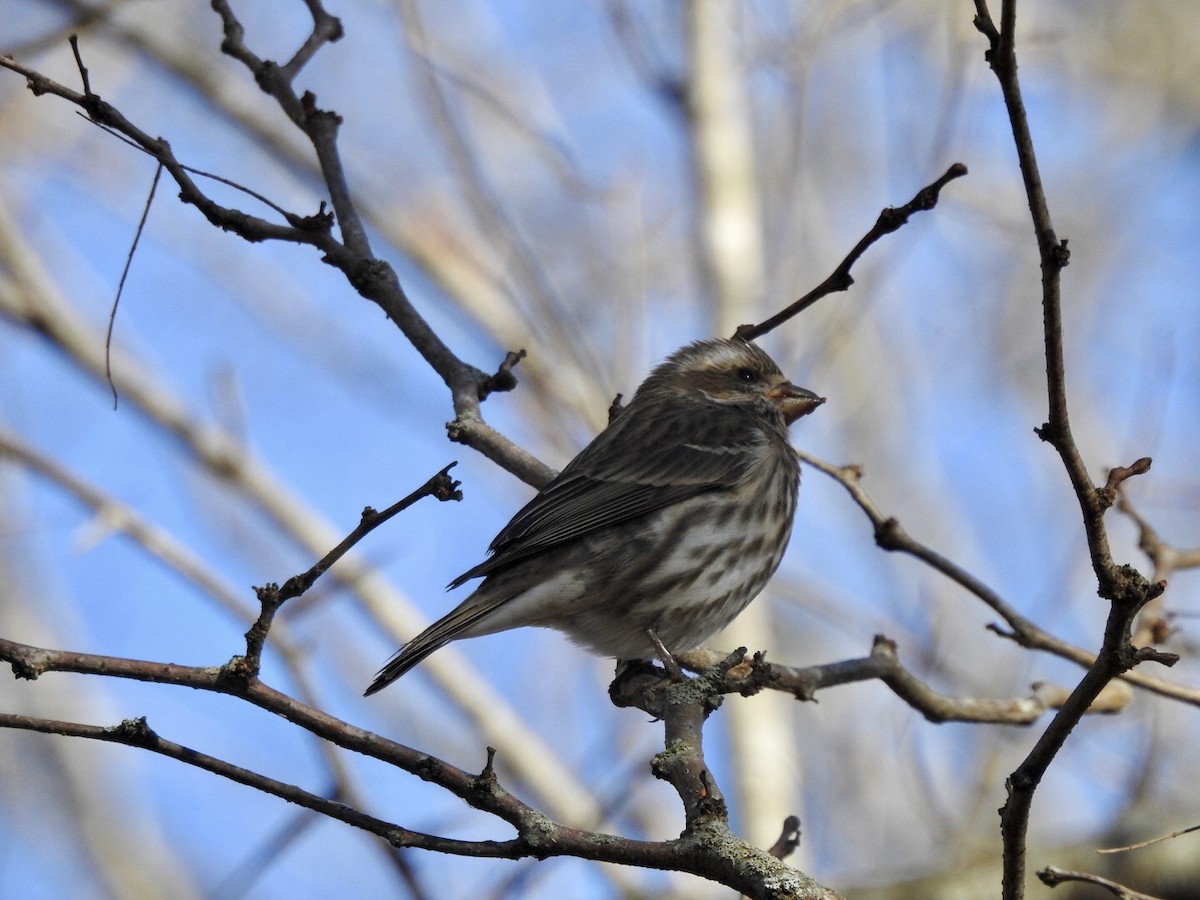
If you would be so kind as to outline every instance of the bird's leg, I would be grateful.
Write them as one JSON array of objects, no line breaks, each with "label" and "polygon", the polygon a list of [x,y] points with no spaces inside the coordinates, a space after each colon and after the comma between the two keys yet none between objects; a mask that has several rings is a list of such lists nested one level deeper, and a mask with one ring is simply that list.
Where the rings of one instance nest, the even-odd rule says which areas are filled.
[{"label": "bird's leg", "polygon": [[661,640],[653,628],[647,628],[646,632],[654,646],[667,673],[673,681],[682,682],[688,679],[677,662]]}]

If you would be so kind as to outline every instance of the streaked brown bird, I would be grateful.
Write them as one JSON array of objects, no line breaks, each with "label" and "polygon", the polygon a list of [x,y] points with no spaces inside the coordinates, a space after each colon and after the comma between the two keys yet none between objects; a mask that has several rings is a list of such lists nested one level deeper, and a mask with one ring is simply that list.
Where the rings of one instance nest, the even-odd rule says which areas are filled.
[{"label": "streaked brown bird", "polygon": [[788,439],[787,426],[825,401],[785,379],[775,362],[755,344],[739,340],[706,340],[681,348],[651,372],[626,408],[506,525],[491,544],[489,558],[452,581],[450,589],[479,576],[485,580],[463,602],[400,649],[364,693],[378,692],[447,642],[525,626],[553,627],[592,652],[626,661],[693,649],[730,622],[760,592],[779,565],[790,536],[799,482],[799,466]]}]

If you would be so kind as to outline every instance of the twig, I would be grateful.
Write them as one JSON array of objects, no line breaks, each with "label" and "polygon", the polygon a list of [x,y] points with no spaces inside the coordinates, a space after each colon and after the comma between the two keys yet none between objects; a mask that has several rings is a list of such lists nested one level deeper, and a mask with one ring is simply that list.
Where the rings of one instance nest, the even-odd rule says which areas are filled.
[{"label": "twig", "polygon": [[1104,888],[1120,900],[1162,900],[1162,898],[1136,891],[1111,880],[1096,875],[1059,869],[1055,867],[1046,867],[1037,873],[1040,880],[1049,887],[1055,887],[1062,883],[1073,882],[1092,884]]},{"label": "twig", "polygon": [[[986,0],[975,0],[976,12],[975,25],[989,40],[988,60],[998,80],[1009,117],[1041,261],[1043,320],[1049,413],[1047,423],[1034,430],[1042,440],[1051,444],[1059,453],[1081,508],[1092,565],[1097,577],[1100,595],[1106,599],[1130,603],[1144,602],[1143,597],[1150,583],[1129,567],[1114,564],[1102,515],[1112,502],[1111,496],[1093,483],[1071,431],[1066,391],[1061,302],[1061,271],[1070,262],[1066,239],[1058,239],[1051,219],[1019,83],[1014,45],[1016,0],[1003,0],[999,30],[993,23]],[[1124,477],[1149,470],[1150,460],[1145,457],[1133,465]]]},{"label": "twig", "polygon": [[157,188],[163,168],[161,160],[156,167],[154,177],[131,245],[119,280],[116,294],[110,311],[105,340],[105,357],[106,375],[113,399],[113,409],[117,410],[118,396],[111,368],[111,348],[117,310],[129,270],[147,219]]},{"label": "twig", "polygon": [[799,818],[795,816],[788,816],[785,820],[779,837],[767,852],[779,859],[785,859],[792,854],[799,845],[801,837],[801,823]]},{"label": "twig", "polygon": [[451,462],[414,491],[380,513],[369,507],[363,510],[359,525],[341,542],[306,572],[289,578],[278,591],[281,602],[299,596],[309,589],[317,579],[369,533],[424,497],[430,496],[440,501],[461,501],[463,496],[459,488],[460,482],[450,477],[448,473],[458,462]]},{"label": "twig", "polygon": [[[761,653],[728,670],[720,687],[721,692],[749,695],[765,689],[791,693],[797,700],[811,701],[820,691],[845,684],[874,680],[881,681],[901,699],[931,722],[942,723],[951,721],[1026,726],[1036,721],[1046,710],[1060,707],[1068,695],[1060,688],[1042,683],[1033,685],[1033,692],[1028,697],[1006,698],[951,697],[936,692],[904,666],[899,658],[895,643],[882,635],[876,635],[869,656],[807,667],[794,667],[768,662]],[[678,661],[692,671],[704,671],[719,663],[726,655],[714,650],[698,650],[678,655]],[[1129,703],[1128,690],[1113,689],[1093,704],[1090,713],[1111,713],[1120,711]]]},{"label": "twig", "polygon": [[496,373],[484,379],[479,386],[479,399],[484,400],[493,392],[512,391],[517,385],[517,378],[513,371],[519,362],[528,355],[524,349],[516,351],[509,351],[500,365]]},{"label": "twig", "polygon": [[[1024,896],[1025,842],[1033,796],[1041,780],[1076,725],[1110,681],[1146,658],[1145,651],[1134,651],[1129,641],[1133,621],[1140,608],[1114,603],[1111,608],[1100,653],[1070,696],[1063,704],[1028,754],[1006,781],[1008,797],[1001,811],[1001,834],[1003,839],[1004,897],[1019,898]],[[1161,654],[1155,653],[1156,660],[1171,664],[1178,656]]]},{"label": "twig", "polygon": [[868,248],[882,237],[897,230],[905,224],[913,213],[931,209],[937,204],[941,189],[950,181],[968,174],[967,166],[956,162],[937,180],[921,189],[909,202],[898,208],[888,207],[881,211],[873,227],[865,234],[831,274],[821,283],[780,312],[757,325],[741,325],[735,330],[734,339],[754,340],[781,325],[829,294],[847,290],[854,282],[850,270]]},{"label": "twig", "polygon": [[1102,854],[1111,854],[1140,849],[1165,841],[1173,839],[1193,832],[1200,831],[1200,825],[1194,825],[1173,832],[1129,845],[1119,847],[1099,849],[1095,852]]},{"label": "twig", "polygon": [[1118,498],[1121,485],[1132,476],[1144,474],[1150,470],[1152,460],[1148,457],[1141,457],[1127,467],[1115,467],[1110,470],[1105,485],[1098,490],[1101,503],[1106,509],[1114,505]]},{"label": "twig", "polygon": [[[130,361],[132,375],[124,386],[123,397],[165,439],[173,442],[204,473],[240,495],[308,558],[318,559],[345,537],[303,503],[256,454],[234,435],[193,417],[185,404],[148,371],[137,372],[137,363]],[[525,792],[556,817],[578,823],[599,824],[604,816],[599,802],[545,741],[526,727],[511,705],[493,691],[452,648],[440,659],[430,660],[428,671],[451,703],[468,717],[485,740],[510,753],[511,772]],[[104,366],[102,341],[57,296],[33,280],[22,287],[36,303],[15,305],[7,295],[0,292],[0,314],[22,324],[54,346],[86,376],[102,383]],[[414,630],[421,619],[404,596],[391,588],[364,560],[350,552],[329,575],[343,584],[372,620],[397,641]],[[253,622],[257,610],[239,620]]]},{"label": "twig", "polygon": [[[229,178],[189,165],[180,163],[180,168],[184,171],[225,185],[258,201],[280,215],[292,225],[302,228],[315,228],[328,232],[332,224],[332,216],[325,211],[325,201],[321,201],[318,212],[310,216],[302,217],[285,209],[264,195]],[[76,115],[90,124],[137,151],[157,159],[153,152],[127,137],[114,128],[89,118],[86,113],[77,111]]]},{"label": "twig", "polygon": [[373,530],[426,496],[431,496],[441,501],[461,501],[462,493],[458,488],[460,483],[449,476],[449,472],[458,462],[452,462],[407,496],[381,512],[368,507],[363,510],[359,524],[335,547],[305,572],[291,577],[282,586],[272,583],[255,589],[260,605],[260,614],[246,634],[247,644],[245,662],[251,672],[257,676],[263,648],[276,613],[283,603],[306,592],[316,580]]},{"label": "twig", "polygon": [[301,47],[287,64],[282,65],[258,57],[246,46],[244,29],[226,0],[212,0],[211,5],[222,21],[224,36],[221,46],[222,52],[243,64],[250,72],[261,89],[276,100],[281,109],[312,143],[336,217],[344,247],[357,257],[372,257],[370,243],[352,197],[337,146],[337,136],[342,120],[335,112],[319,109],[311,91],[297,97],[293,83],[303,66],[323,45],[340,39],[342,35],[341,23],[325,11],[318,0],[305,0],[313,17],[313,28]]},{"label": "twig", "polygon": [[85,96],[93,96],[90,84],[89,73],[82,60],[81,53],[79,46],[78,35],[73,33],[68,38],[81,78],[81,82]]},{"label": "twig", "polygon": [[491,812],[512,824],[536,812],[496,787],[486,798],[474,797],[475,776],[424,753],[347,723],[271,688],[244,670],[237,659],[230,665],[218,667],[198,667],[41,648],[0,638],[0,660],[10,663],[17,678],[36,679],[48,672],[74,672],[184,687],[236,696],[341,747],[365,754],[440,785],[481,810]]},{"label": "twig", "polygon": [[80,94],[9,58],[0,56],[0,68],[6,68],[24,76],[31,92],[38,96],[48,94],[60,97],[82,108],[92,121],[124,135],[160,162],[180,187],[180,201],[194,206],[216,227],[233,232],[251,242],[271,239],[314,245],[326,250],[325,244],[315,232],[278,224],[217,204],[200,191],[187,170],[175,156],[168,142],[150,135],[132,123],[118,110],[95,93]]}]

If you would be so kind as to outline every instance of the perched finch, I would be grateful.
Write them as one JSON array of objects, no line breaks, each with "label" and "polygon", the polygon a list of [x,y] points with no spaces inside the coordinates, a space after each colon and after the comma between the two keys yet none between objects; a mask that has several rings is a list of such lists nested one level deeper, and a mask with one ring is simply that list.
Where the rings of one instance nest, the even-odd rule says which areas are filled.
[{"label": "perched finch", "polygon": [[786,380],[773,360],[755,344],[739,340],[706,340],[683,347],[652,371],[625,409],[506,525],[491,544],[489,558],[452,581],[451,589],[480,576],[485,580],[463,602],[400,649],[365,691],[368,695],[380,690],[448,642],[524,626],[553,627],[594,653],[624,660],[655,658],[658,642],[669,653],[691,650],[729,623],[760,592],[779,565],[792,529],[800,471],[788,439],[787,426],[825,401]]}]

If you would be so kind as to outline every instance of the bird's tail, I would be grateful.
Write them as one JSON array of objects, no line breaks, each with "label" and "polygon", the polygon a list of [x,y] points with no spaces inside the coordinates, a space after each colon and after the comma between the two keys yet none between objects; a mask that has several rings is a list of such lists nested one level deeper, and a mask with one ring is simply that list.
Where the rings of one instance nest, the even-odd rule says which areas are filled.
[{"label": "bird's tail", "polygon": [[434,652],[446,644],[461,637],[474,636],[489,633],[489,629],[473,628],[507,598],[503,596],[481,602],[477,591],[448,614],[431,625],[399,649],[380,671],[365,691],[364,696],[374,694],[402,676]]},{"label": "bird's tail", "polygon": [[449,638],[437,640],[427,638],[425,632],[405,645],[387,662],[364,692],[364,696],[370,696],[395,681],[435,651],[449,642]]}]

